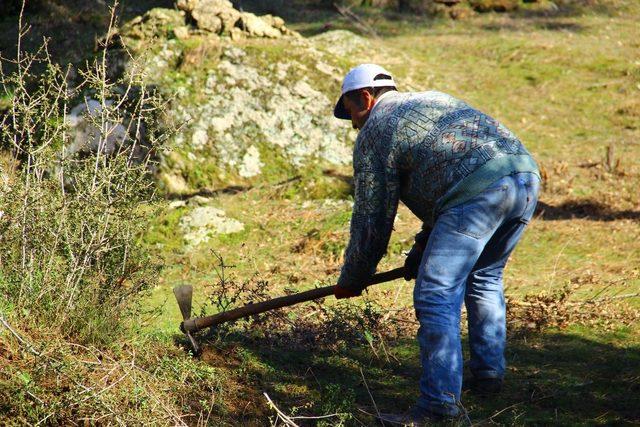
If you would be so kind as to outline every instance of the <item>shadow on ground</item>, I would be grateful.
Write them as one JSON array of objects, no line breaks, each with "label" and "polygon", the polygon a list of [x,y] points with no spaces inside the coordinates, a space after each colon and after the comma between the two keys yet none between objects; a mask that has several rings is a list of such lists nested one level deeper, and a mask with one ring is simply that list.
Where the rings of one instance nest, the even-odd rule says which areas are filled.
[{"label": "shadow on ground", "polygon": [[[233,0],[234,7],[259,14],[269,13],[281,16],[305,36],[312,36],[328,30],[339,29],[347,29],[357,32],[365,32],[376,31],[379,36],[394,36],[403,31],[414,32],[417,28],[428,29],[434,21],[443,18],[415,11],[400,12],[393,8],[367,7],[349,8],[354,14],[350,17],[341,15],[331,2],[317,2],[301,0],[288,1],[278,0],[274,1],[260,0]],[[585,30],[584,26],[571,20],[586,13],[592,13],[608,16],[613,16],[621,12],[621,7],[616,1],[608,2],[589,2],[581,0],[569,0],[561,2],[547,3],[547,7],[529,8],[503,13],[479,13],[478,18],[487,17],[487,22],[479,26],[488,31],[524,31],[533,29],[576,33]]]},{"label": "shadow on ground", "polygon": [[[22,50],[33,52],[41,46],[44,38],[50,39],[48,49],[54,61],[61,64],[76,63],[90,56],[97,46],[97,40],[105,34],[110,21],[110,7],[114,4],[114,0],[28,0],[23,19],[23,25],[30,30],[24,36]],[[16,53],[18,21],[20,9],[18,5],[3,12],[0,21],[0,53],[5,58],[15,58]],[[155,7],[164,7],[173,8],[174,0],[147,0],[133,1],[121,0],[116,10],[117,22],[122,23]],[[20,3],[20,0],[13,0],[13,3]]]},{"label": "shadow on ground", "polygon": [[[507,354],[509,368],[503,392],[498,398],[482,399],[464,391],[462,399],[472,422],[510,424],[612,424],[640,422],[640,349],[630,331],[623,329],[610,333],[596,333],[577,329],[573,331],[554,331],[511,340]],[[235,353],[235,366],[242,367],[248,378],[247,387],[267,392],[282,411],[301,415],[350,414],[344,417],[347,425],[370,425],[376,421],[364,412],[375,413],[374,401],[380,411],[399,412],[409,407],[417,396],[417,384],[419,375],[418,350],[415,341],[409,338],[393,343],[386,343],[387,355],[379,351],[377,357],[366,344],[353,346],[338,351],[296,350],[284,344],[274,346],[259,340],[251,341],[235,335],[208,347],[202,359],[217,367]]]},{"label": "shadow on ground", "polygon": [[513,22],[505,23],[500,23],[494,22],[485,24],[481,26],[484,30],[493,31],[522,31],[528,27],[532,27],[535,29],[539,29],[553,31],[561,31],[575,33],[582,32],[585,28],[583,25],[560,18],[545,18],[523,19],[517,23]]},{"label": "shadow on ground", "polygon": [[626,219],[635,220],[640,220],[640,211],[632,210],[617,210],[605,204],[595,200],[586,199],[584,200],[576,200],[568,201],[556,206],[553,206],[543,202],[538,203],[536,215],[545,220],[558,220],[587,219],[597,221],[613,221]]}]

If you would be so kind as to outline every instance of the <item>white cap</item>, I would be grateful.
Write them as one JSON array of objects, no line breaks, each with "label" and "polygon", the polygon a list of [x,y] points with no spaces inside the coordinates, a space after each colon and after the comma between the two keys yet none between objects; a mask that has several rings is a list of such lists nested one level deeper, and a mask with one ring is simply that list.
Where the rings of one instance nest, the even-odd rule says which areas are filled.
[{"label": "white cap", "polygon": [[[356,67],[351,69],[346,75],[343,82],[341,92],[341,96],[334,108],[334,117],[341,119],[350,119],[351,117],[344,107],[343,100],[344,94],[351,91],[364,88],[375,87],[397,87],[389,72],[381,66],[374,64],[361,64]],[[389,79],[385,79],[373,80],[381,74],[391,77]]]}]

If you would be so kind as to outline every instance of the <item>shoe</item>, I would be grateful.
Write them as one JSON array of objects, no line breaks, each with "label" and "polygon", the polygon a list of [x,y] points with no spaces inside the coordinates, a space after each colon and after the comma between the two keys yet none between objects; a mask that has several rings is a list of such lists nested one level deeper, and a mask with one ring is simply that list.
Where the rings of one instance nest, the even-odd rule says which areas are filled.
[{"label": "shoe", "polygon": [[500,378],[472,378],[463,384],[463,389],[468,390],[478,395],[483,397],[496,395],[500,393],[502,388],[503,380]]},{"label": "shoe", "polygon": [[430,425],[435,422],[440,422],[451,418],[445,415],[432,412],[417,406],[415,406],[407,412],[403,414],[380,414],[378,418],[382,421],[395,425],[414,427],[420,427]]}]

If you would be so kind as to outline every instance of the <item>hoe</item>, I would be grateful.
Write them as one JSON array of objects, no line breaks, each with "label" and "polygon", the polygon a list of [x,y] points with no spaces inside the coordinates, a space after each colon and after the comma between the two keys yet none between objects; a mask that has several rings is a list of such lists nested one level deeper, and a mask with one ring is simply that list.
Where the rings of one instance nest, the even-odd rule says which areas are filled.
[{"label": "hoe", "polygon": [[[328,286],[280,297],[222,312],[211,316],[191,318],[193,287],[190,285],[175,286],[174,291],[183,319],[180,325],[181,331],[185,334],[191,345],[195,356],[200,355],[200,348],[194,337],[195,332],[227,322],[272,310],[328,296],[334,294],[334,286]],[[391,281],[403,277],[405,268],[401,267],[388,271],[375,274],[367,286]]]}]

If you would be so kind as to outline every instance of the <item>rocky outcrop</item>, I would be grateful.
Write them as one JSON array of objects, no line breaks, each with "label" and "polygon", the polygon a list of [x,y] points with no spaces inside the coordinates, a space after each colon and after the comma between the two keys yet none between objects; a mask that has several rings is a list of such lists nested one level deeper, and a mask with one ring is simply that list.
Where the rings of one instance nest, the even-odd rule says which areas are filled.
[{"label": "rocky outcrop", "polygon": [[[354,137],[347,124],[332,117],[333,100],[321,90],[331,84],[338,91],[337,71],[334,66],[314,59],[312,69],[295,58],[288,58],[287,62],[273,62],[254,51],[248,51],[237,46],[230,45],[224,48],[215,69],[207,70],[206,74],[188,83],[188,89],[178,95],[172,107],[174,120],[189,125],[175,138],[176,148],[166,163],[166,174],[161,174],[161,179],[167,189],[176,190],[193,180],[193,167],[217,171],[211,182],[234,183],[234,177],[245,179],[257,177],[265,172],[285,178],[286,167],[292,171],[310,162],[323,162],[335,165],[344,165],[350,161],[351,153],[348,142]],[[197,87],[202,99],[195,103],[191,91]]]},{"label": "rocky outcrop", "polygon": [[185,28],[185,13],[176,10],[161,8],[154,8],[145,13],[144,15],[136,17],[122,26],[117,32],[120,37],[127,48],[136,51],[140,51],[148,44],[150,40],[157,39],[161,40],[166,39],[170,39],[173,35],[173,29],[180,28]]},{"label": "rocky outcrop", "polygon": [[177,0],[177,7],[186,13],[189,18],[194,22],[198,29],[221,35],[231,35],[234,39],[242,36],[276,38],[297,35],[296,33],[286,28],[284,20],[270,15],[259,17],[251,13],[241,12],[235,9],[230,1],[224,0]]},{"label": "rocky outcrop", "polygon": [[217,188],[233,185],[244,185],[258,181],[278,182],[299,174],[301,169],[311,164],[332,167],[349,164],[355,134],[349,123],[335,119],[332,114],[333,105],[339,94],[341,80],[348,65],[355,63],[358,54],[366,52],[369,45],[365,39],[346,31],[336,31],[305,39],[288,30],[281,18],[268,15],[260,17],[234,9],[227,0],[179,0],[177,10],[155,9],[125,25],[120,31],[121,40],[143,62],[149,80],[171,99],[169,117],[180,130],[171,142],[172,150],[163,154],[158,175],[160,187],[170,193],[190,193],[202,188]]},{"label": "rocky outcrop", "polygon": [[126,23],[118,32],[127,47],[138,51],[153,38],[164,40],[175,38],[182,40],[188,39],[193,34],[207,33],[239,39],[244,37],[257,38],[280,38],[285,36],[300,37],[299,34],[287,28],[283,19],[279,17],[270,15],[260,16],[250,13],[236,10],[230,1],[222,0],[178,0],[176,4],[177,9],[154,8]]}]

